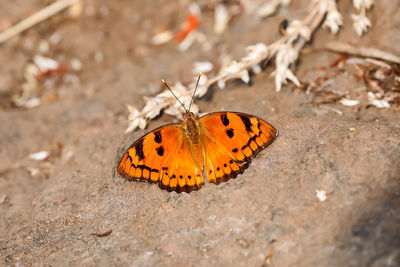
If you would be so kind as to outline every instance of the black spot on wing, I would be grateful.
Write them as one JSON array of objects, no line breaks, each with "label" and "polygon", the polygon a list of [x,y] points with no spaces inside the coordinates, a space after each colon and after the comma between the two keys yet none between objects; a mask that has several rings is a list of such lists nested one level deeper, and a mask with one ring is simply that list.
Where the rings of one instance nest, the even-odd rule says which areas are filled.
[{"label": "black spot on wing", "polygon": [[139,161],[145,158],[143,151],[143,145],[144,139],[141,139],[136,142],[135,147],[136,155],[138,155],[139,159]]},{"label": "black spot on wing", "polygon": [[229,124],[229,118],[228,120],[227,115],[228,114],[224,113],[220,116],[221,118],[221,120],[224,126],[228,126]]},{"label": "black spot on wing", "polygon": [[157,169],[152,169],[147,166],[143,165],[139,165],[135,166],[133,163],[131,164],[134,168],[138,168],[144,170],[142,169],[146,169],[150,171],[151,172],[157,172],[158,174],[159,170]]},{"label": "black spot on wing", "polygon": [[234,132],[232,128],[228,128],[226,131],[226,133],[230,139],[231,138],[234,136]]},{"label": "black spot on wing", "polygon": [[164,152],[164,150],[163,146],[159,146],[161,147],[156,148],[157,153],[159,156],[163,156]]},{"label": "black spot on wing", "polygon": [[239,115],[239,116],[243,123],[245,127],[247,132],[252,132],[251,128],[251,124],[252,125],[250,120],[247,116],[241,115]]},{"label": "black spot on wing", "polygon": [[160,132],[159,131],[155,131],[154,134],[155,135],[154,139],[156,143],[161,143],[162,141],[162,137]]},{"label": "black spot on wing", "polygon": [[231,149],[233,150],[231,151],[235,153],[239,151],[238,150],[237,148],[233,148],[235,149]]},{"label": "black spot on wing", "polygon": [[246,145],[244,145],[241,149],[243,150],[247,148],[248,147],[250,147],[251,150],[253,150],[250,146],[250,144],[253,140],[254,142],[256,138],[260,136],[256,135],[252,136],[254,137],[249,138],[249,139]]}]

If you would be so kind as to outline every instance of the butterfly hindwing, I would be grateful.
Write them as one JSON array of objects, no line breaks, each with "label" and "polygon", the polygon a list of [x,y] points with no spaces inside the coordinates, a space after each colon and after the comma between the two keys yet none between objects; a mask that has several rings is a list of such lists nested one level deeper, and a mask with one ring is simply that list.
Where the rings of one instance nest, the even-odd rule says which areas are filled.
[{"label": "butterfly hindwing", "polygon": [[204,182],[201,170],[196,164],[190,154],[190,151],[184,137],[184,132],[180,124],[170,124],[156,129],[148,133],[133,143],[121,159],[117,169],[121,175],[130,179],[146,180],[155,183],[159,183],[160,187],[169,191],[189,191],[200,188]]},{"label": "butterfly hindwing", "polygon": [[164,173],[161,181],[160,186],[170,191],[185,192],[189,192],[193,190],[199,190],[204,183],[204,180],[201,167],[193,158],[187,139],[183,139],[181,146],[176,148],[177,153],[175,155],[173,159],[170,163],[168,173]]},{"label": "butterfly hindwing", "polygon": [[260,151],[267,146],[272,143],[278,134],[277,130],[271,125],[255,116],[243,113],[229,112],[218,112],[208,114],[200,118],[200,123],[204,130],[206,137],[205,142],[206,157],[205,172],[210,182],[217,183],[224,181],[237,176],[237,174],[242,173],[248,162]]},{"label": "butterfly hindwing", "polygon": [[207,177],[208,181],[217,184],[223,182],[235,177],[239,174],[242,173],[247,166],[247,164],[236,161],[236,160],[232,152],[229,152],[225,146],[221,144],[216,140],[206,136],[204,144],[206,153],[206,158],[204,166],[204,170]]}]

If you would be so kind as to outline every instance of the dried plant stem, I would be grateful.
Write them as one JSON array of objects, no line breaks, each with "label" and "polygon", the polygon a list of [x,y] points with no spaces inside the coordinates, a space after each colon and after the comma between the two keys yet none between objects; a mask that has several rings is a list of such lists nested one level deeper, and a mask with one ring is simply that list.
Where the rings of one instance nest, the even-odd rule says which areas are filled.
[{"label": "dried plant stem", "polygon": [[[298,32],[294,32],[296,33],[290,35],[286,35],[281,38],[268,46],[268,50],[273,52],[265,59],[260,60],[262,61],[256,62],[250,61],[245,63],[242,68],[242,70],[248,69],[252,66],[265,60],[268,60],[275,56],[277,48],[288,41],[295,36],[298,37]],[[305,26],[309,25],[312,33],[316,29],[323,19],[324,15],[319,13],[319,7],[320,6],[316,5],[307,17],[301,22],[301,26]],[[204,86],[208,87],[215,83],[219,80],[224,78],[230,74],[226,74],[224,75],[218,75],[212,78],[210,78],[208,82]],[[308,40],[301,39],[304,40],[303,45],[297,45],[299,51]],[[302,27],[298,27],[299,30]]]},{"label": "dried plant stem", "polygon": [[344,43],[336,42],[332,42],[325,45],[325,48],[328,50],[341,53],[346,53],[359,56],[378,59],[395,63],[400,64],[400,57],[384,51],[373,48],[357,47]]},{"label": "dried plant stem", "polygon": [[59,0],[48,6],[42,9],[36,13],[27,18],[15,25],[1,33],[0,34],[0,44],[17,35],[22,32],[39,23],[68,7],[81,0]]},{"label": "dried plant stem", "polygon": [[[259,64],[274,57],[277,51],[277,48],[290,41],[295,41],[289,39],[296,39],[300,32],[294,32],[296,33],[290,35],[286,35],[281,38],[268,46],[268,50],[271,52],[266,59],[251,61],[249,61],[242,65],[241,70],[245,70],[256,64]],[[320,12],[319,11],[319,5],[316,5],[308,15],[301,23],[301,26],[306,26],[310,28],[310,33],[314,32],[323,20],[325,14]],[[227,78],[231,74],[227,73],[223,73],[211,78],[202,86],[207,88],[214,84],[220,80]],[[175,103],[175,99],[171,97],[171,101],[167,101],[159,104],[158,108],[162,109],[166,108],[172,104]],[[305,38],[301,38],[295,45],[296,50],[300,51],[307,41]],[[153,110],[142,110],[136,117],[144,117]],[[189,90],[183,95],[192,95],[194,89],[193,90]],[[299,31],[301,27],[298,27]]]},{"label": "dried plant stem", "polygon": [[[320,8],[317,4],[310,13],[301,23],[302,26],[304,26],[308,27],[310,31],[310,36],[317,29],[323,20],[325,15],[325,13],[318,12]],[[308,40],[303,37],[300,34],[301,39],[294,44],[294,48],[299,52],[308,41]],[[299,34],[300,27],[299,26],[298,31],[295,35]]]},{"label": "dried plant stem", "polygon": [[[249,81],[249,71],[253,71],[258,74],[261,70],[261,66],[275,57],[276,68],[274,73],[276,90],[280,91],[282,85],[288,82],[293,82],[296,86],[300,86],[300,82],[290,69],[295,63],[301,50],[324,20],[325,16],[330,12],[334,15],[330,22],[329,26],[332,32],[336,33],[342,23],[340,15],[336,9],[336,3],[332,0],[320,0],[315,2],[307,16],[301,21],[292,21],[283,37],[268,45],[261,43],[247,47],[247,55],[238,61],[233,61],[222,67],[217,75],[211,78],[205,77],[204,83],[200,82],[199,87],[201,93],[195,95],[201,97],[211,85],[218,84],[219,88],[224,88],[226,80],[239,79],[246,83]],[[129,123],[126,133],[132,131],[138,127],[143,129],[147,124],[147,120],[153,119],[164,109],[168,114],[176,116],[180,114],[175,106],[176,101],[172,96],[170,97],[163,93],[161,93],[154,97],[146,99],[145,107],[140,111],[131,106],[127,106],[130,112],[128,119]],[[183,85],[179,85],[185,89],[180,91],[180,97],[183,98],[193,94],[193,90],[188,90]]]},{"label": "dried plant stem", "polygon": [[[166,108],[172,104],[173,104],[177,101],[176,100],[173,96],[166,101],[162,103],[161,103],[156,107],[162,110]],[[145,117],[148,113],[152,112],[152,110],[143,110],[136,116],[139,117]],[[184,96],[191,96],[193,94],[194,90],[193,88],[193,90],[189,90],[183,94],[181,95]]]}]

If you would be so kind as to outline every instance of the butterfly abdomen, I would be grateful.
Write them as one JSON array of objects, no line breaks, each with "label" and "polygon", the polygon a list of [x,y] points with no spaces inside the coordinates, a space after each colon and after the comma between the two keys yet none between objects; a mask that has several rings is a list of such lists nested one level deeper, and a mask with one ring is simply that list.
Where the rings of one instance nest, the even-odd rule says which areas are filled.
[{"label": "butterfly abdomen", "polygon": [[204,147],[202,142],[203,134],[201,128],[199,127],[199,123],[192,115],[191,117],[187,117],[184,121],[184,129],[186,136],[190,152],[198,167],[202,169],[202,167],[204,163]]}]

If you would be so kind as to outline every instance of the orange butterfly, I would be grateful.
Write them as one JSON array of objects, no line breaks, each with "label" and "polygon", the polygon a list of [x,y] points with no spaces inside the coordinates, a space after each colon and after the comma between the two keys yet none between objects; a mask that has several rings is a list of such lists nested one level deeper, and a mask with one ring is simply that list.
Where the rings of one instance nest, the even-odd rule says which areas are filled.
[{"label": "orange butterfly", "polygon": [[[194,93],[188,110],[178,99],[164,80],[163,82],[186,110],[183,123],[164,125],[144,135],[131,145],[120,161],[117,170],[122,176],[137,180],[146,180],[154,183],[158,183],[160,187],[169,191],[186,192],[200,189],[206,179],[212,183],[217,184],[235,177],[246,169],[252,158],[260,151],[272,143],[278,135],[278,131],[270,124],[255,116],[243,113],[233,112],[216,112],[205,115],[198,119],[190,111],[190,107],[193,101]],[[198,78],[195,92],[199,82]]]}]

